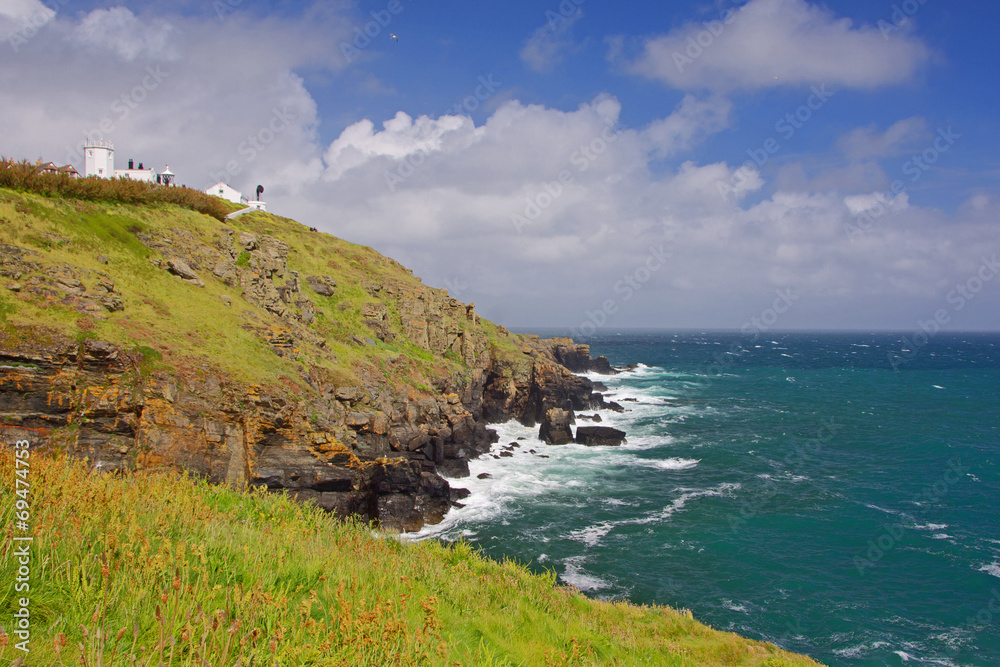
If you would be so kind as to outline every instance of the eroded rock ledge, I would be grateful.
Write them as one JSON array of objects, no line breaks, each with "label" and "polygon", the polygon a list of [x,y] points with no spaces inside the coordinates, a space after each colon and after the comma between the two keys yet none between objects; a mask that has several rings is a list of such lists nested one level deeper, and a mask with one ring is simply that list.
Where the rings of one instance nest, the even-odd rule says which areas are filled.
[{"label": "eroded rock ledge", "polygon": [[[468,475],[468,461],[488,450],[497,437],[487,424],[515,419],[535,425],[548,409],[592,409],[604,403],[590,382],[555,361],[569,343],[529,338],[520,358],[500,361],[488,357],[463,385],[443,379],[429,396],[409,390],[394,392],[378,386],[316,386],[316,397],[281,396],[203,372],[143,373],[139,357],[103,341],[39,344],[29,352],[0,351],[0,430],[6,439],[29,438],[34,445],[58,447],[107,471],[181,467],[214,482],[253,485],[286,491],[342,515],[355,514],[391,529],[410,530],[439,521],[464,490],[452,488],[442,475]],[[590,351],[578,348],[575,359],[580,362]]]}]

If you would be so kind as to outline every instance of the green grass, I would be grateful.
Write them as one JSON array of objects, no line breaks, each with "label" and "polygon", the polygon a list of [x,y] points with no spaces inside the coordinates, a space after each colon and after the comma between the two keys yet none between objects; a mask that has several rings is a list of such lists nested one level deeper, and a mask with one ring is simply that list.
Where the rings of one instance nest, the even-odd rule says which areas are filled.
[{"label": "green grass", "polygon": [[[85,316],[56,300],[43,300],[26,290],[0,299],[0,325],[6,340],[32,341],[44,337],[77,340],[83,337],[110,341],[130,349],[143,346],[162,354],[162,368],[208,370],[234,380],[268,387],[298,385],[307,394],[311,389],[301,381],[300,360],[338,384],[358,384],[358,378],[377,372],[399,386],[431,386],[435,378],[466,375],[469,369],[457,355],[438,355],[417,346],[405,338],[395,299],[383,293],[374,298],[366,289],[367,282],[392,283],[416,290],[426,288],[399,264],[369,248],[315,232],[292,220],[257,211],[225,223],[197,211],[169,204],[75,199],[50,191],[35,192],[0,187],[0,241],[38,252],[30,260],[42,266],[36,276],[59,267],[71,266],[89,288],[101,274],[112,280],[126,307],[122,312]],[[274,235],[289,245],[288,267],[300,273],[300,288],[320,312],[308,328],[326,340],[323,348],[304,343],[288,358],[277,357],[260,333],[247,329],[288,325],[283,321],[243,299],[241,287],[228,287],[210,273],[215,261],[206,251],[218,254],[227,231]],[[193,287],[149,262],[162,256],[146,244],[165,246],[168,258],[174,251],[205,258],[197,270],[206,287]],[[378,300],[388,306],[388,324],[395,341],[362,348],[352,341],[375,337],[360,315],[364,304]],[[498,335],[495,326],[485,320],[480,328],[497,354],[520,355],[515,339]],[[305,278],[311,275],[331,276],[337,284],[333,297],[314,294]],[[236,266],[251,267],[250,253],[243,251],[236,257]],[[388,378],[386,364],[405,356],[406,364],[395,363],[394,377]],[[229,297],[232,308],[220,307],[220,297]],[[476,328],[460,319],[462,329]]]},{"label": "green grass", "polygon": [[[687,612],[591,600],[513,562],[488,561],[467,544],[404,543],[278,495],[214,487],[176,473],[117,476],[95,473],[86,464],[32,454],[30,465],[32,544],[30,607],[32,623],[31,654],[26,664],[39,665],[386,665],[814,665],[813,661],[698,624]],[[0,488],[3,492],[2,521],[9,536],[13,534],[14,456],[0,450]],[[5,540],[0,571],[3,590],[0,617],[12,618],[17,564],[10,540]],[[15,660],[14,637],[0,638],[0,660]]]}]

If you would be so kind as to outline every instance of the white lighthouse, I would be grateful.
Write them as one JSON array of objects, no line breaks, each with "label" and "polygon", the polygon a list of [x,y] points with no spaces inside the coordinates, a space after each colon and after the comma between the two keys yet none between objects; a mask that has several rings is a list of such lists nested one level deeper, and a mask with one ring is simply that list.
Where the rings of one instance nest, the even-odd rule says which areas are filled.
[{"label": "white lighthouse", "polygon": [[114,161],[114,145],[109,141],[104,141],[96,140],[87,142],[84,147],[85,164],[84,177],[95,176],[103,178],[115,178]]}]

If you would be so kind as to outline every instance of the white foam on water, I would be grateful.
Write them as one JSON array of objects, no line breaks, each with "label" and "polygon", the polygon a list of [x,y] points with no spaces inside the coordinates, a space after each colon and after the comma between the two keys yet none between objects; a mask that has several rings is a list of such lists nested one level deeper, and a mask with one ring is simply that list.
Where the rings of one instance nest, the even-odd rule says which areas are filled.
[{"label": "white foam on water", "polygon": [[931,534],[931,539],[938,540],[952,539],[952,536],[949,535],[944,533],[936,533],[932,535]]},{"label": "white foam on water", "polygon": [[565,567],[565,572],[559,577],[565,582],[583,591],[595,591],[610,588],[611,584],[605,580],[595,576],[585,573],[581,565],[585,562],[585,557],[581,556],[568,557],[562,561]]},{"label": "white foam on water", "polygon": [[909,662],[913,657],[904,651],[898,650],[892,652],[897,655],[905,662]]},{"label": "white foam on water", "polygon": [[748,609],[745,605],[736,603],[731,600],[727,599],[722,599],[722,606],[727,609],[733,611],[746,614],[749,613]]},{"label": "white foam on water", "polygon": [[613,529],[615,524],[612,522],[604,522],[599,524],[585,528],[573,531],[566,536],[570,539],[579,541],[590,547],[596,546],[600,541],[604,537]]},{"label": "white foam on water", "polygon": [[666,507],[654,514],[641,518],[620,522],[620,525],[628,523],[643,525],[667,520],[675,513],[684,509],[689,501],[705,497],[716,497],[723,496],[741,487],[740,483],[724,483],[710,489],[690,489],[680,488],[681,495],[676,498]]},{"label": "white foam on water", "polygon": [[979,571],[984,572],[992,576],[1000,578],[1000,563],[994,562],[989,564],[985,564],[979,568]]},{"label": "white foam on water", "polygon": [[646,467],[664,470],[686,470],[697,466],[701,460],[677,458],[671,458],[662,460],[652,459],[636,459],[637,464]]},{"label": "white foam on water", "polygon": [[934,531],[938,531],[943,530],[949,527],[947,524],[940,524],[929,523],[925,524],[916,524],[912,527],[919,530]]},{"label": "white foam on water", "polygon": [[865,504],[866,507],[888,514],[895,515],[900,515],[901,512],[884,508],[873,504]]}]

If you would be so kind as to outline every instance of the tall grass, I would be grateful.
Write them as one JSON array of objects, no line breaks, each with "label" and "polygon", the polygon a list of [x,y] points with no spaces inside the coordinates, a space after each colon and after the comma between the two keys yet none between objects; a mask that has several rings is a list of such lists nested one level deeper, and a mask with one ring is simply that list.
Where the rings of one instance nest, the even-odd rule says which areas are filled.
[{"label": "tall grass", "polygon": [[124,178],[106,179],[96,177],[80,178],[70,178],[62,174],[39,173],[35,166],[25,161],[13,163],[0,157],[0,186],[20,191],[34,192],[43,196],[131,204],[173,204],[211,216],[221,221],[234,209],[228,202],[217,197],[187,187],[168,187]]},{"label": "tall grass", "polygon": [[[33,638],[26,665],[186,665],[349,665],[353,666],[422,665],[812,665],[810,660],[700,625],[687,614],[666,609],[593,601],[555,583],[554,575],[537,576],[516,563],[487,561],[467,545],[403,544],[357,523],[336,521],[316,508],[260,491],[242,492],[210,486],[177,473],[142,473],[121,477],[98,473],[83,463],[33,454],[30,463],[32,546],[30,606]],[[13,555],[14,458],[10,450],[0,450],[0,518],[6,533],[0,561],[0,624],[13,618],[16,561]],[[23,654],[13,647],[14,638],[0,635],[0,660],[14,660]]]}]

